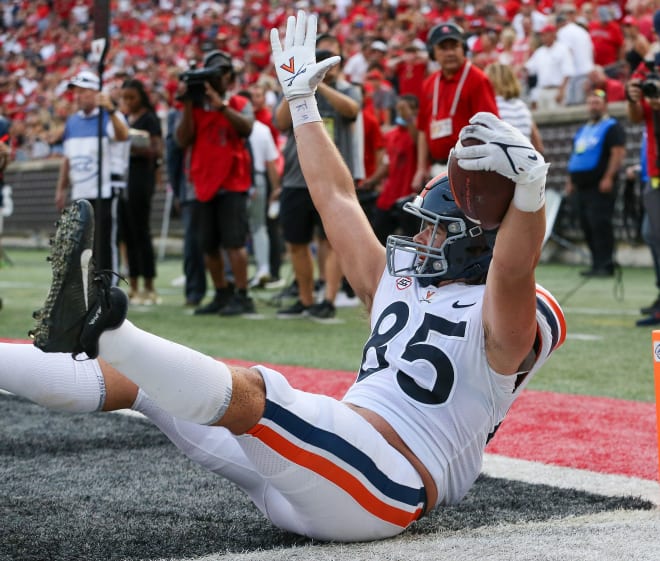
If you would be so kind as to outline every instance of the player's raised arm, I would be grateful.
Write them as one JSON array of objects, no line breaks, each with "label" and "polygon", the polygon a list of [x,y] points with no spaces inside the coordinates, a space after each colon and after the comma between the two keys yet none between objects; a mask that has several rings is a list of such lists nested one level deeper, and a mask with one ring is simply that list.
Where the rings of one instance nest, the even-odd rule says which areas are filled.
[{"label": "player's raised arm", "polygon": [[548,166],[542,156],[520,132],[490,113],[478,113],[470,121],[471,125],[463,128],[460,138],[477,138],[484,143],[468,147],[458,145],[454,152],[459,164],[463,169],[494,171],[514,181],[516,185],[513,198],[499,228],[487,280],[483,308],[483,317],[489,364],[497,371],[504,374],[516,373],[532,349],[536,334],[536,296],[535,269],[540,257],[545,230],[545,184]]},{"label": "player's raised arm", "polygon": [[316,44],[316,16],[299,11],[296,17],[289,17],[283,47],[276,29],[271,30],[271,42],[274,63],[283,94],[289,105],[301,168],[314,203],[321,216],[328,239],[339,257],[343,270],[356,293],[368,306],[385,266],[385,251],[377,239],[357,199],[351,174],[322,123],[314,93],[329,68],[340,62],[340,57],[334,56],[317,63],[315,58]]}]

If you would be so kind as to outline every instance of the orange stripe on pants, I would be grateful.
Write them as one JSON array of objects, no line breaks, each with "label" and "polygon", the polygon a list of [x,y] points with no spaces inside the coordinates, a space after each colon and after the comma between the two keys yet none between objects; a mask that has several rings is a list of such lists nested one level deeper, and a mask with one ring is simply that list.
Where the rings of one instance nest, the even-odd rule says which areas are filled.
[{"label": "orange stripe on pants", "polygon": [[270,448],[292,462],[310,470],[338,486],[351,496],[356,502],[373,515],[392,524],[405,528],[421,515],[421,507],[412,513],[392,506],[375,497],[357,478],[329,460],[319,455],[303,449],[289,441],[268,426],[257,425],[247,433],[258,439]]}]

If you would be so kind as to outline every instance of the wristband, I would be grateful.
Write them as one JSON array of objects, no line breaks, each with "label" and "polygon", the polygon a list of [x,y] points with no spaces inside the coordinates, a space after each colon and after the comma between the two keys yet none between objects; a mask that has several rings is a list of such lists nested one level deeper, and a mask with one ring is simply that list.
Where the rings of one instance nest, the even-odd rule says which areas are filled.
[{"label": "wristband", "polygon": [[301,125],[312,122],[318,122],[322,121],[314,95],[312,94],[302,97],[297,97],[293,99],[289,100],[289,106],[292,118],[292,124],[294,129]]},{"label": "wristband", "polygon": [[549,164],[544,164],[526,173],[526,177],[521,181],[516,183],[512,204],[519,210],[526,212],[535,212],[541,209],[545,203],[545,187],[547,171]]}]

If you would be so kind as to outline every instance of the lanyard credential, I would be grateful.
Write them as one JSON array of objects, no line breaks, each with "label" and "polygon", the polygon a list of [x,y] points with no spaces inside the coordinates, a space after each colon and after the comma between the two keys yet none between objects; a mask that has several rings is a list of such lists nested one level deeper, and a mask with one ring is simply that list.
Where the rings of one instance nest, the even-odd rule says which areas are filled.
[{"label": "lanyard credential", "polygon": [[[460,96],[470,68],[472,63],[468,60],[465,65],[455,93],[449,115],[450,119],[454,116]],[[438,108],[437,107],[439,92],[440,74],[439,72],[434,83],[433,106],[432,120],[435,120]]]}]

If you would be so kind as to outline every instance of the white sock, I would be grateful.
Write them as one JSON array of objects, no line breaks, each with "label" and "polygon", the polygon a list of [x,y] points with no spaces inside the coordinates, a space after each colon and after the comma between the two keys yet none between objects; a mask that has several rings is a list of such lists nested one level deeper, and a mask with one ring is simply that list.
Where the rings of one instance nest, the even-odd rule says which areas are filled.
[{"label": "white sock", "polygon": [[225,364],[191,349],[141,330],[127,320],[118,329],[105,331],[99,339],[100,356],[146,392],[163,409],[176,417],[200,424],[213,424],[221,418],[228,408],[232,393],[231,373]]},{"label": "white sock", "polygon": [[77,413],[93,412],[101,409],[105,399],[105,383],[98,362],[94,360],[74,361],[69,353],[45,353],[30,344],[18,344],[0,343],[0,388],[30,400],[38,404],[53,410]]}]

